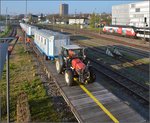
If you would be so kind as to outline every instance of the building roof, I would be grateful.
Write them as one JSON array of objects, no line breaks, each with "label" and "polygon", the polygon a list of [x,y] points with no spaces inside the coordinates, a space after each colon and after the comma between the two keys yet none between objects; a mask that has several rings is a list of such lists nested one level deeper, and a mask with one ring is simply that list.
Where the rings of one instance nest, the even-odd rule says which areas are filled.
[{"label": "building roof", "polygon": [[68,50],[70,49],[74,50],[75,49],[82,49],[80,46],[76,45],[64,45],[63,47]]},{"label": "building roof", "polygon": [[61,33],[52,31],[51,30],[39,29],[41,30],[36,30],[35,34],[36,33],[37,33],[41,36],[45,37],[46,38],[54,37],[56,39],[65,39],[69,37],[68,35],[65,35]]}]

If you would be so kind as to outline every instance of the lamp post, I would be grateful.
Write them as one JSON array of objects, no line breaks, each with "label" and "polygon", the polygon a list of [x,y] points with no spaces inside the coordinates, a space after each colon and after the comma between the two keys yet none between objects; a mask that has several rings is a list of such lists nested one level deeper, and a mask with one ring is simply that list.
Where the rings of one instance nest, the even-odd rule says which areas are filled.
[{"label": "lamp post", "polygon": [[8,26],[7,21],[7,9],[9,8],[6,8],[6,30],[7,28],[7,24]]},{"label": "lamp post", "polygon": [[9,52],[8,50],[6,57],[7,61],[6,62],[6,67],[7,75],[6,73],[7,85],[7,123],[11,122],[10,121],[10,114],[9,109],[10,105],[9,107],[10,103],[10,99],[9,101],[10,93],[9,94],[10,86],[9,73],[10,75],[9,70]]},{"label": "lamp post", "polygon": [[75,10],[75,35],[76,33],[76,8]]},{"label": "lamp post", "polygon": [[[9,37],[7,38],[0,38],[0,40],[5,40],[7,41],[3,43],[6,43],[3,45],[1,45],[2,55],[0,59],[2,62],[1,64],[5,64],[4,63],[6,57],[6,69],[7,73],[6,73],[7,87],[6,93],[7,107],[7,123],[10,123],[10,87],[9,72],[9,56],[12,50],[12,48],[8,48],[8,41],[7,40],[11,40],[15,38]],[[1,69],[3,69],[2,67]]]},{"label": "lamp post", "polygon": [[[27,0],[26,1],[26,8],[25,13],[26,19],[25,24],[26,22],[26,32],[27,30]],[[26,44],[27,36],[25,31],[25,38],[24,43]],[[25,44],[25,49],[27,52],[27,47]]]},{"label": "lamp post", "polygon": [[144,42],[145,40],[145,31],[147,20],[146,16],[145,18],[144,16]]},{"label": "lamp post", "polygon": [[[2,18],[1,15],[1,8],[0,11],[0,18]],[[0,9],[1,7],[1,0],[0,1]],[[0,26],[0,32],[1,30],[1,24]]]},{"label": "lamp post", "polygon": [[96,7],[94,10],[94,17],[95,15],[94,24],[95,29],[96,27]]}]

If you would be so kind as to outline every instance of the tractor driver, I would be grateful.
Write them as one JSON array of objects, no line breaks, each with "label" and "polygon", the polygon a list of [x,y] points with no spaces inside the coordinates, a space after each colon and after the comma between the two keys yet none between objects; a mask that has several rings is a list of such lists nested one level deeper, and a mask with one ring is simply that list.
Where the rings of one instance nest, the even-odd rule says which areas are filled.
[{"label": "tractor driver", "polygon": [[76,54],[73,50],[69,50],[68,53],[68,57],[72,59],[73,58],[77,55]]},{"label": "tractor driver", "polygon": [[71,66],[71,62],[74,57],[75,59],[76,53],[72,50],[68,50],[67,63],[68,66]]}]

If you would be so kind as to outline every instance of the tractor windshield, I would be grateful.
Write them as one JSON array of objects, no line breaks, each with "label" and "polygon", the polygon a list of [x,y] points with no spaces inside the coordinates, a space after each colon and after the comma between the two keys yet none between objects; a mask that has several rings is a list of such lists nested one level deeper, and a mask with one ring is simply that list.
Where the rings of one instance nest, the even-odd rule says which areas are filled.
[{"label": "tractor windshield", "polygon": [[77,50],[73,50],[75,54],[76,57],[81,57],[82,59],[83,55],[83,50],[81,49],[75,49]]}]

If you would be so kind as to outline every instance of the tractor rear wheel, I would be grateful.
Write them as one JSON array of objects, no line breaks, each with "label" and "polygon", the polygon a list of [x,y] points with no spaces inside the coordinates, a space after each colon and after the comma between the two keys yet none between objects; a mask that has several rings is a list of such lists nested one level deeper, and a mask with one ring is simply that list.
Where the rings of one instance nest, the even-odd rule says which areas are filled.
[{"label": "tractor rear wheel", "polygon": [[48,60],[48,58],[45,54],[44,56],[44,60]]},{"label": "tractor rear wheel", "polygon": [[90,73],[90,76],[89,83],[93,83],[96,79],[96,74],[94,72],[93,68],[90,67],[89,69]]},{"label": "tractor rear wheel", "polygon": [[59,74],[61,74],[63,71],[63,67],[64,65],[62,57],[58,57],[58,59],[56,61],[56,69]]},{"label": "tractor rear wheel", "polygon": [[72,86],[73,84],[73,74],[72,70],[66,70],[65,73],[65,80],[68,86]]}]

